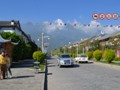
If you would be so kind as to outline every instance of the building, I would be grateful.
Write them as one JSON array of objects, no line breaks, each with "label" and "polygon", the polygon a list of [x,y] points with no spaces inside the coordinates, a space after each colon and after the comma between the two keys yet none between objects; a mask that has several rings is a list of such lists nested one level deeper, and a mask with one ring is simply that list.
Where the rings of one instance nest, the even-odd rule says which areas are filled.
[{"label": "building", "polygon": [[4,32],[8,32],[15,33],[21,35],[24,39],[26,43],[29,42],[31,42],[32,41],[29,35],[28,35],[21,29],[20,22],[18,21],[12,20],[10,21],[0,21],[0,33]]},{"label": "building", "polygon": [[[25,42],[25,43],[32,42],[32,41],[29,35],[27,35],[21,28],[20,23],[21,22],[12,20],[10,21],[0,21],[0,33],[4,32],[8,32],[15,33],[22,36]],[[17,43],[13,42],[10,41],[12,40],[6,40],[1,37],[1,34],[0,37],[0,49],[2,49],[6,50],[6,51],[12,60],[12,48],[15,47],[13,46],[18,44],[18,41]]]}]

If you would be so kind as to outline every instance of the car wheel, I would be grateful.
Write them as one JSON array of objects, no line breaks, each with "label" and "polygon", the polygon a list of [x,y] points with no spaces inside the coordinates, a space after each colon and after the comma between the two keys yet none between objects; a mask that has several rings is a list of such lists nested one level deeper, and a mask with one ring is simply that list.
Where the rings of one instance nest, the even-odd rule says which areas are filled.
[{"label": "car wheel", "polygon": [[74,63],[73,65],[70,66],[74,67]]},{"label": "car wheel", "polygon": [[61,68],[61,65],[58,66]]}]

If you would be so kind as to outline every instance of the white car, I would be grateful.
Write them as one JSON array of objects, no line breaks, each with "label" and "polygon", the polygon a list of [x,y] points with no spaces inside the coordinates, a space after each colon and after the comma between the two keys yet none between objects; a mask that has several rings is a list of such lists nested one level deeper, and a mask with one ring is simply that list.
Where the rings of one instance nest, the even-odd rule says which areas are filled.
[{"label": "white car", "polygon": [[73,58],[68,54],[60,54],[58,60],[58,65],[59,67],[64,66],[73,66],[74,64]]},{"label": "white car", "polygon": [[87,55],[83,54],[79,55],[75,58],[76,63],[77,62],[84,62],[88,63],[88,59]]}]

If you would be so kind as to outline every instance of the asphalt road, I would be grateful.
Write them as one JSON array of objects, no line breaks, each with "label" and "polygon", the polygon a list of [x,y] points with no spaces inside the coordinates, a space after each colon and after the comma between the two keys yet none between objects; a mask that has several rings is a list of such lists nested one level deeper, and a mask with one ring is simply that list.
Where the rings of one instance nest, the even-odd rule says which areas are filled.
[{"label": "asphalt road", "polygon": [[120,90],[120,69],[117,68],[117,69],[110,67],[108,67],[106,66],[93,63],[83,64],[75,64],[75,66],[73,67],[65,67],[59,68],[57,65],[57,59],[55,57],[52,59],[48,60],[48,90]]}]

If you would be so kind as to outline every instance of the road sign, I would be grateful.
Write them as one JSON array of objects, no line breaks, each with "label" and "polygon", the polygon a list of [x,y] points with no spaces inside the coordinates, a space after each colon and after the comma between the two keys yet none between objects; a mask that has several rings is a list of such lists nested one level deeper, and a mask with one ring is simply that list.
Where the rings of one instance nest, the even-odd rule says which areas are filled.
[{"label": "road sign", "polygon": [[44,43],[44,46],[47,47],[49,46],[49,43]]},{"label": "road sign", "polygon": [[115,12],[112,16],[114,20],[117,20],[119,17],[120,16],[116,13]]},{"label": "road sign", "polygon": [[109,20],[112,19],[112,14],[109,13],[105,15],[107,17],[105,18]]},{"label": "road sign", "polygon": [[47,53],[47,50],[42,51],[45,53]]},{"label": "road sign", "polygon": [[100,15],[99,13],[99,17],[101,20],[105,19],[105,15],[106,14],[102,13]]},{"label": "road sign", "polygon": [[94,20],[97,20],[99,17],[100,16],[96,13],[94,13],[92,17],[93,17]]}]

